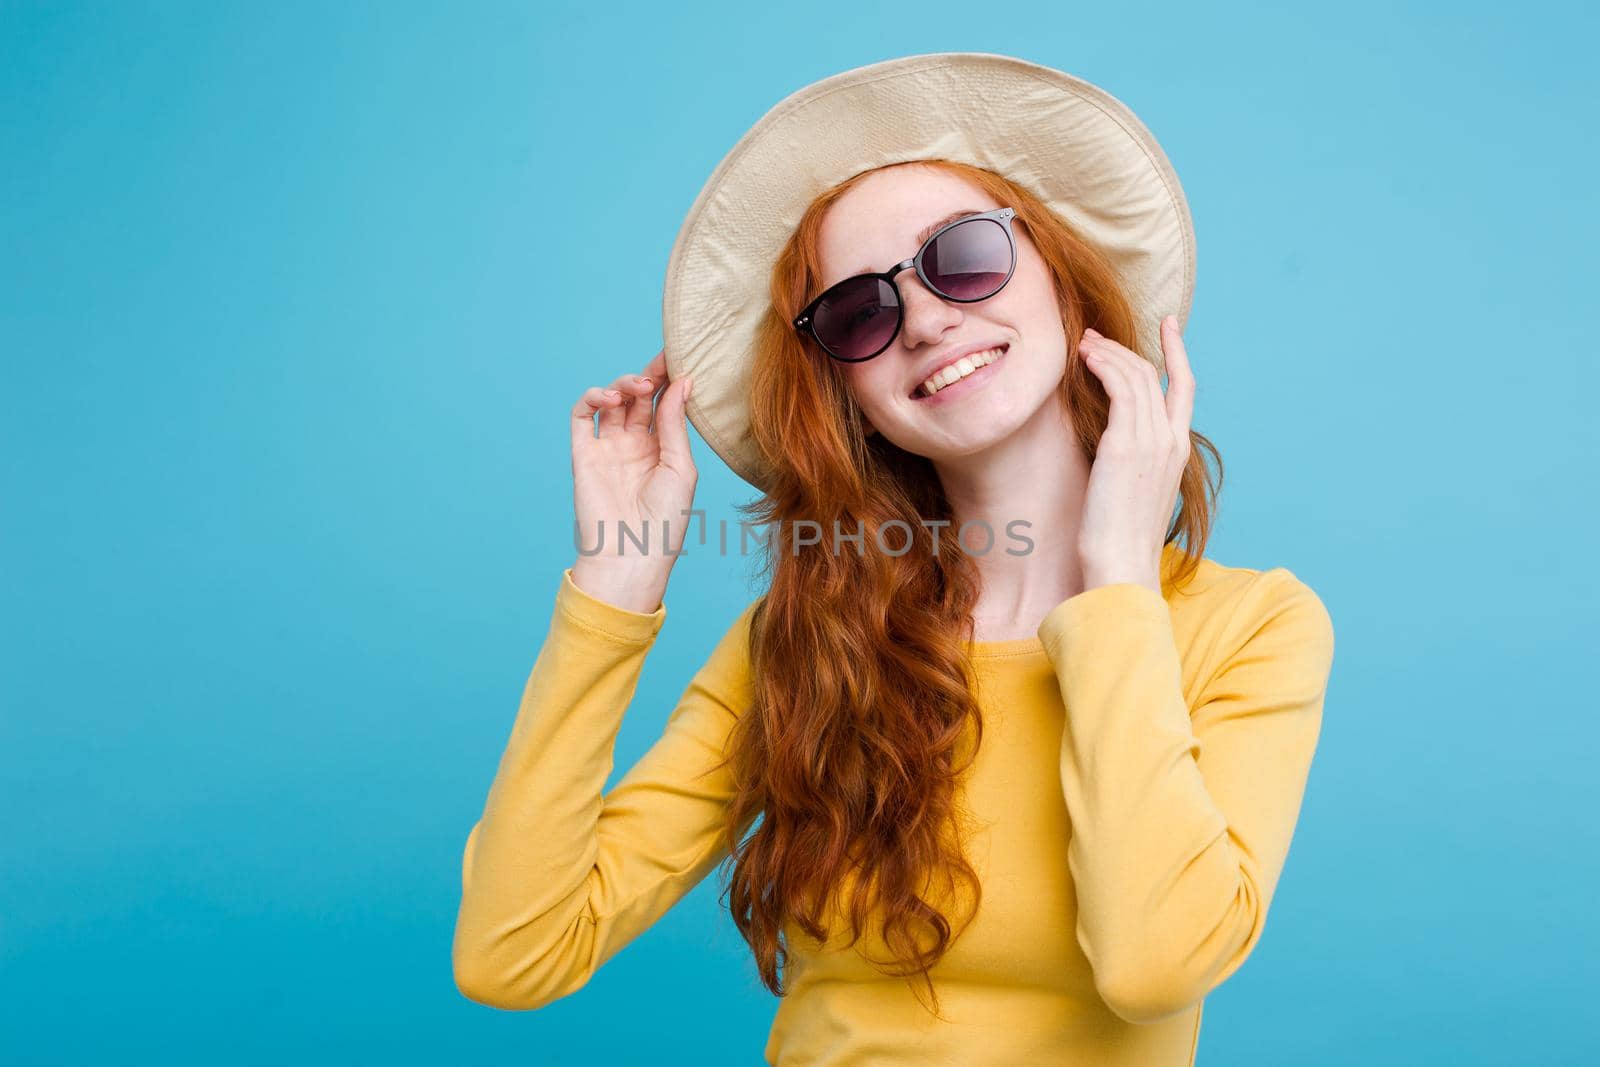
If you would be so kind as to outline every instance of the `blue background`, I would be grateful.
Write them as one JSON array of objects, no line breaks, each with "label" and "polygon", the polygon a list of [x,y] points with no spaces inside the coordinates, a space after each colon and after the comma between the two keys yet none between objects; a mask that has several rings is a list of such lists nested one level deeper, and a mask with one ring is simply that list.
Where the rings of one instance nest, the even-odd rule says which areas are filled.
[{"label": "blue background", "polygon": [[[1600,1055],[1593,1027],[1580,1024],[1596,980],[1595,700],[1582,656],[1596,650],[1594,324],[1597,242],[1595,16],[1579,6],[1241,6],[1008,4],[615,6],[537,13],[531,5],[6,3],[0,9],[0,417],[4,547],[0,755],[0,1058],[10,1063],[439,1062],[758,1063],[773,1008],[709,879],[575,995],[532,1015],[471,1004],[454,989],[449,954],[465,835],[480,811],[572,549],[568,410],[582,388],[640,368],[659,348],[663,269],[681,219],[721,154],[772,104],[813,79],[895,55],[948,50],[1007,52],[1086,76],[1126,101],[1159,136],[1183,179],[1198,226],[1200,278],[1187,340],[1199,383],[1194,426],[1219,443],[1228,472],[1211,557],[1233,566],[1288,566],[1322,595],[1338,631],[1323,739],[1269,931],[1249,963],[1206,1001],[1201,1064],[1580,1063]],[[748,597],[754,558],[686,556],[668,593],[668,620],[618,742],[616,776],[650,745],[687,679]],[[698,439],[702,506],[722,516],[750,495]]]}]

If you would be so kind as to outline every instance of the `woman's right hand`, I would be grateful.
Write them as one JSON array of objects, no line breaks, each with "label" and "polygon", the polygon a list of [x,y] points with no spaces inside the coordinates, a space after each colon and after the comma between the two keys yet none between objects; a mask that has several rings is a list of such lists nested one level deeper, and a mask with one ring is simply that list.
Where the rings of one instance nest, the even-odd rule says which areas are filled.
[{"label": "woman's right hand", "polygon": [[[662,601],[672,565],[687,533],[697,474],[690,449],[685,405],[693,380],[668,381],[664,349],[637,375],[623,375],[606,387],[589,387],[572,411],[572,458],[579,555],[572,569],[574,583],[586,593],[629,610],[650,614]],[[632,533],[632,540],[620,537],[624,523]],[[646,550],[641,552],[637,542],[645,540]],[[599,411],[598,436],[593,424]],[[655,428],[651,428],[653,400]]]}]

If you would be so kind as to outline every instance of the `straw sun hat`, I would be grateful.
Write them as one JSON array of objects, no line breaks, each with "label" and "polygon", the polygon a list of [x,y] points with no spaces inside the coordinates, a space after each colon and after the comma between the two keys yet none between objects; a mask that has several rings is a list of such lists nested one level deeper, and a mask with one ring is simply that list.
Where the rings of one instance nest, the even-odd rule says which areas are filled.
[{"label": "straw sun hat", "polygon": [[1187,202],[1175,172],[1155,138],[1127,106],[1096,86],[1058,70],[1009,56],[981,53],[943,53],[896,58],[832,75],[796,91],[775,105],[739,139],[714,170],[691,207],[670,253],[663,299],[663,339],[669,377],[694,377],[687,417],[729,468],[760,490],[766,473],[749,433],[748,384],[759,322],[768,309],[769,272],[814,196],[863,170],[929,157],[942,157],[990,169],[1024,186],[1107,254],[1120,271],[1138,320],[1138,349],[1160,369],[1159,316],[1175,310],[1181,327],[1190,311],[1195,273],[1195,237]]}]

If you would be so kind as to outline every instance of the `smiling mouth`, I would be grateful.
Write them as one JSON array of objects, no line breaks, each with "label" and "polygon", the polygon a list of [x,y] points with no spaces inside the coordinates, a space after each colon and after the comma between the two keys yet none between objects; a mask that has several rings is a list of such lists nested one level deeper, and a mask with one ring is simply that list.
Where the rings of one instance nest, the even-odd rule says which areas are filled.
[{"label": "smiling mouth", "polygon": [[[1011,348],[1010,344],[1002,344],[1002,346],[995,346],[995,356],[989,358],[989,362],[974,367],[970,374],[965,374],[961,376],[943,384],[931,392],[927,392],[920,383],[910,394],[911,400],[928,400],[939,395],[951,386],[959,386],[964,381],[993,363],[997,363]],[[938,374],[934,374],[933,378],[937,380],[944,371]],[[951,366],[956,366],[953,362]]]}]

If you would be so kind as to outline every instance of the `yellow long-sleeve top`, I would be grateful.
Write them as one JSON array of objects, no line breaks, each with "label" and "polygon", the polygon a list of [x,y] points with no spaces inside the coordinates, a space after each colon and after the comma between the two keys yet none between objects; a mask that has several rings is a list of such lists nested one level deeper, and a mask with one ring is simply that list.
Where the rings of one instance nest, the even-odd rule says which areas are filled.
[{"label": "yellow long-sleeve top", "polygon": [[[947,1022],[929,1016],[906,979],[885,976],[862,957],[893,958],[872,931],[853,949],[839,935],[820,945],[790,924],[789,994],[781,999],[764,1053],[769,1064],[842,1066],[1067,1063],[1161,1067],[1194,1063],[1204,997],[1241,966],[1259,940],[1296,824],[1320,725],[1334,642],[1331,619],[1318,596],[1284,567],[1261,571],[1201,560],[1198,573],[1176,592],[1167,579],[1176,548],[1163,556],[1163,594],[1135,582],[1100,586],[1070,597],[1048,612],[1034,638],[972,645],[984,722],[982,745],[963,785],[963,807],[983,827],[967,848],[983,885],[979,914],[932,971]],[[753,603],[742,611],[686,688],[657,741],[607,794],[614,741],[667,608],[647,614],[622,609],[579,590],[568,569],[481,818],[465,840],[462,899],[452,948],[456,980],[466,997],[504,1009],[534,1009],[572,993],[726,858],[720,834],[731,783],[726,768],[707,775],[751,693],[747,640]]]}]

